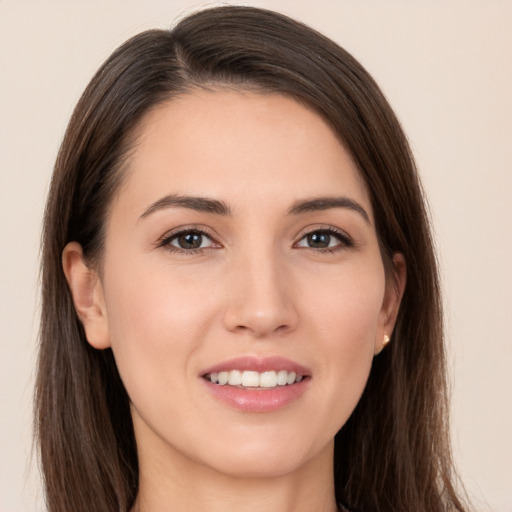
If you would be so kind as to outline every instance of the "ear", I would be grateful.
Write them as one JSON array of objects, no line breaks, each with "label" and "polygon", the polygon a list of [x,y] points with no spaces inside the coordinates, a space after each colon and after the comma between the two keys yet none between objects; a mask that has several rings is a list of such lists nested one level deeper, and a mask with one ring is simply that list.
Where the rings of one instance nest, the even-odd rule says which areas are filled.
[{"label": "ear", "polygon": [[380,353],[391,337],[398,314],[400,305],[405,288],[406,282],[406,263],[403,254],[399,253],[394,253],[392,260],[393,269],[391,275],[387,276],[385,293],[384,298],[379,316],[379,324],[377,334],[375,341],[375,354]]},{"label": "ear", "polygon": [[87,339],[90,345],[98,349],[104,349],[110,347],[107,312],[104,299],[103,288],[98,272],[88,266],[84,259],[82,248],[77,242],[71,242],[63,249],[62,260],[63,268],[72,296],[75,309],[79,318],[83,325]]}]

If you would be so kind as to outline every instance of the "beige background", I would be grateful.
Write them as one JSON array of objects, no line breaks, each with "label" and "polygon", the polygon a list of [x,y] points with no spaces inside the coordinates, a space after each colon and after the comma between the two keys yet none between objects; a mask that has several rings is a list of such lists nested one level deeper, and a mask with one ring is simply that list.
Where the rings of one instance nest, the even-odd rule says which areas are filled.
[{"label": "beige background", "polygon": [[[437,1],[294,1],[277,0],[247,2],[280,10],[321,30],[352,52],[377,79],[395,108],[412,142],[430,199],[441,257],[445,293],[453,396],[452,419],[456,460],[478,511],[512,512],[512,182],[512,2],[495,0]],[[38,246],[44,200],[53,162],[71,110],[92,73],[116,46],[133,34],[149,27],[166,27],[179,15],[205,3],[186,1],[50,1],[0,0],[0,401],[0,512],[43,510],[36,464],[30,465],[31,394],[36,345]]]}]

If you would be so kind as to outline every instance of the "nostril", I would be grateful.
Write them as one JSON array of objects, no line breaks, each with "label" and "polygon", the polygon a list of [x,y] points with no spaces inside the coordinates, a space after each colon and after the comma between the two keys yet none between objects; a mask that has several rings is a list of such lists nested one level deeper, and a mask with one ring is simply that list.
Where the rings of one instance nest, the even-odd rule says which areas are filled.
[{"label": "nostril", "polygon": [[261,321],[257,323],[259,324],[245,325],[241,324],[236,326],[232,331],[237,332],[241,334],[247,334],[257,338],[266,336],[272,334],[277,334],[281,335],[286,333],[291,330],[290,326],[286,324],[282,324],[275,327],[268,325],[264,325]]}]

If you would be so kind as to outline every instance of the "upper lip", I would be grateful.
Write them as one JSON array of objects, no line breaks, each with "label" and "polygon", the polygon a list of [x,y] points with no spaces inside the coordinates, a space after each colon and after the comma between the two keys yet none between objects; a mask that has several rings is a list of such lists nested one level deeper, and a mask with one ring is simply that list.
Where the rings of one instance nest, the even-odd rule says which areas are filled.
[{"label": "upper lip", "polygon": [[213,373],[235,370],[246,371],[255,371],[260,373],[275,370],[273,371],[285,370],[289,372],[294,372],[299,375],[306,376],[310,376],[311,372],[306,367],[286,358],[279,356],[262,357],[250,356],[240,356],[217,364],[207,368],[201,372],[202,376]]}]

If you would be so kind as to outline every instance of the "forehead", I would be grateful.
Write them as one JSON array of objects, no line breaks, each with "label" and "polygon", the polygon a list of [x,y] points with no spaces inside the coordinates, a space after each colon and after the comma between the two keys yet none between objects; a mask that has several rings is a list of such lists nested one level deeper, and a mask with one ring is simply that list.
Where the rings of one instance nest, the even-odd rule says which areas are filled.
[{"label": "forehead", "polygon": [[221,90],[217,91],[201,91],[192,92],[166,102],[148,113],[139,126],[135,148],[128,161],[124,187],[137,202],[143,203],[171,193],[206,195],[236,204],[250,200],[261,201],[270,199],[294,201],[304,196],[309,197],[331,195],[337,193],[354,196],[371,210],[365,185],[351,157],[327,123],[315,112],[291,98],[280,94],[267,94]]}]

